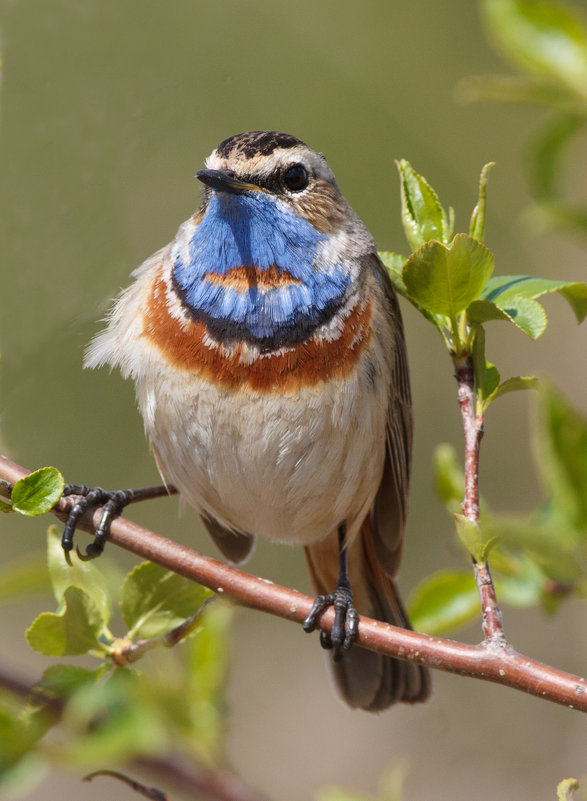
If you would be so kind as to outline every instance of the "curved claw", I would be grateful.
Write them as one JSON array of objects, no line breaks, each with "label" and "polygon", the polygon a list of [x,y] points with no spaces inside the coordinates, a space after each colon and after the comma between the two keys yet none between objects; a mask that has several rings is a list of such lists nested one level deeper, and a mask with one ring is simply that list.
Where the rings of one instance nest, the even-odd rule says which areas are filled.
[{"label": "curved claw", "polygon": [[350,650],[358,632],[358,626],[359,616],[355,607],[351,605],[347,608],[345,625],[346,633],[343,645],[343,650]]},{"label": "curved claw", "polygon": [[80,520],[89,509],[103,505],[103,512],[99,523],[96,529],[94,539],[86,548],[83,554],[76,545],[76,553],[81,561],[88,561],[97,557],[102,553],[110,524],[113,518],[121,513],[125,506],[133,500],[135,491],[131,490],[124,490],[108,491],[99,487],[91,488],[81,485],[67,485],[64,495],[81,495],[72,508],[66,523],[62,537],[62,545],[67,563],[71,565],[70,553],[74,544],[73,540],[76,528]]},{"label": "curved claw", "polygon": [[318,595],[315,599],[310,612],[302,624],[302,627],[305,632],[309,633],[315,630],[317,624],[318,618],[323,611],[334,603],[334,598],[332,594],[327,595]]},{"label": "curved claw", "polygon": [[333,660],[336,662],[341,660],[344,652],[350,649],[356,637],[358,629],[358,613],[353,604],[352,592],[348,586],[337,586],[333,592],[328,595],[317,596],[309,614],[302,624],[304,631],[309,632],[315,630],[320,614],[330,606],[334,606],[335,618],[331,633],[320,630],[320,643],[322,648],[333,651]]},{"label": "curved claw", "polygon": [[[103,551],[103,544],[99,547],[95,547],[95,540],[86,546],[85,553],[82,553],[76,544],[76,552],[77,556],[81,561],[85,562],[90,561],[100,556]],[[71,563],[68,559],[69,554],[70,553],[66,552],[66,559],[70,565]]]},{"label": "curved claw", "polygon": [[357,613],[352,604],[352,594],[350,587],[338,586],[333,593],[333,603],[335,614],[335,618],[331,634],[333,653],[333,659],[336,663],[342,659],[344,650],[348,650],[351,646],[356,634],[356,629]]}]

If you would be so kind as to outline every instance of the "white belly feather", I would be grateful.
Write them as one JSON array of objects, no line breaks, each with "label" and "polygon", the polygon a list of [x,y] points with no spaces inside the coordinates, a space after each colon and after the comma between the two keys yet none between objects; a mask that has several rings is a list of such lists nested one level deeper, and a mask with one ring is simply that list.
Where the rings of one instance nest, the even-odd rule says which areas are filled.
[{"label": "white belly feather", "polygon": [[332,529],[346,519],[350,538],[356,533],[373,500],[381,478],[385,447],[386,393],[361,390],[359,378],[332,382],[293,396],[220,389],[206,381],[161,365],[157,373],[137,380],[137,398],[160,469],[195,509],[209,513],[227,527],[293,544],[306,544],[323,539]]}]

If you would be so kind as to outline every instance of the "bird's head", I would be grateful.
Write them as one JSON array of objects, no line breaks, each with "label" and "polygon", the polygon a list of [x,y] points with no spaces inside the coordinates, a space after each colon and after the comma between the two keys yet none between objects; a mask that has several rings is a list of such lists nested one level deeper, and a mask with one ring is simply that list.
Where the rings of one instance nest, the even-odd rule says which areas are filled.
[{"label": "bird's head", "polygon": [[195,176],[207,186],[204,204],[208,203],[212,192],[241,196],[283,210],[284,214],[288,210],[307,221],[320,233],[333,233],[340,228],[348,207],[341,194],[333,174],[324,157],[299,139],[291,135],[272,131],[266,132],[254,131],[235,135],[221,142],[206,161],[206,168],[198,172]]}]

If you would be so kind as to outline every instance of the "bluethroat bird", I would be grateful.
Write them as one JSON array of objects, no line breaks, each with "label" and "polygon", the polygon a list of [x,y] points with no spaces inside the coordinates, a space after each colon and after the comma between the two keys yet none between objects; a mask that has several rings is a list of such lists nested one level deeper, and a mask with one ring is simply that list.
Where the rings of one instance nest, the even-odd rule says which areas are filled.
[{"label": "bluethroat bird", "polygon": [[135,380],[138,403],[160,472],[198,512],[210,536],[227,559],[237,564],[250,555],[257,536],[304,547],[311,579],[318,596],[304,627],[310,632],[326,605],[336,608],[333,635],[321,635],[322,645],[332,650],[335,683],[349,706],[378,711],[398,701],[412,703],[426,700],[431,686],[427,669],[351,646],[357,625],[357,612],[406,628],[410,626],[395,583],[401,557],[406,515],[412,439],[411,399],[402,321],[394,292],[370,234],[342,195],[325,158],[296,137],[283,133],[254,131],[233,136],[220,143],[196,175],[205,187],[198,211],[180,226],[174,240],[134,271],[135,282],[117,299],[106,329],[91,344],[85,364],[93,368],[108,363]]}]

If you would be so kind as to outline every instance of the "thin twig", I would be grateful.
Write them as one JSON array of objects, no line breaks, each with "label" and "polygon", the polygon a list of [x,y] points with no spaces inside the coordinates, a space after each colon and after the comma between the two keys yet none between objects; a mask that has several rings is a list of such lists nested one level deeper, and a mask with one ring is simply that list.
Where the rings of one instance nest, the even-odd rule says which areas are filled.
[{"label": "thin twig", "polygon": [[[420,634],[361,616],[356,644],[373,651],[443,671],[499,683],[565,706],[587,712],[587,684],[584,678],[551,667],[516,652],[510,646],[489,641],[476,646]],[[243,572],[163,537],[124,518],[117,518],[112,523],[108,540],[129,551],[234,599],[239,604],[275,615],[301,624],[309,613],[314,599],[306,595]],[[0,456],[0,476],[13,483],[30,472]],[[329,608],[320,616],[319,629],[331,633],[335,613]],[[92,533],[102,514],[98,509],[90,520],[83,517],[79,527]],[[70,506],[69,499],[63,498],[52,511],[62,520],[66,517]]]},{"label": "thin twig", "polygon": [[479,490],[479,465],[480,445],[483,434],[484,420],[482,416],[476,416],[474,385],[474,372],[471,358],[467,356],[460,359],[455,359],[456,369],[455,375],[458,385],[458,400],[462,416],[465,442],[465,487],[463,505],[463,515],[478,525],[480,513]]},{"label": "thin twig", "polygon": [[90,781],[98,776],[106,776],[114,778],[126,784],[137,793],[153,801],[171,801],[169,797],[159,789],[153,787],[149,787],[138,781],[118,771],[103,769],[89,774],[84,777],[83,781]]},{"label": "thin twig", "polygon": [[[465,480],[464,500],[462,506],[463,514],[478,527],[480,518],[479,469],[480,447],[484,431],[484,417],[476,412],[474,376],[472,357],[468,355],[454,358],[456,370],[455,374],[458,384],[458,400],[462,416],[465,444],[464,470]],[[487,559],[482,562],[473,558],[473,567],[482,609],[482,627],[486,641],[501,645],[506,644],[501,613]]]},{"label": "thin twig", "polygon": [[175,646],[192,632],[198,624],[202,614],[207,607],[217,596],[213,595],[204,601],[197,611],[173,629],[157,637],[146,639],[137,639],[131,642],[126,638],[121,638],[118,646],[114,645],[110,652],[110,657],[117,665],[122,666],[138,661],[149,651],[161,646],[170,648]]}]

